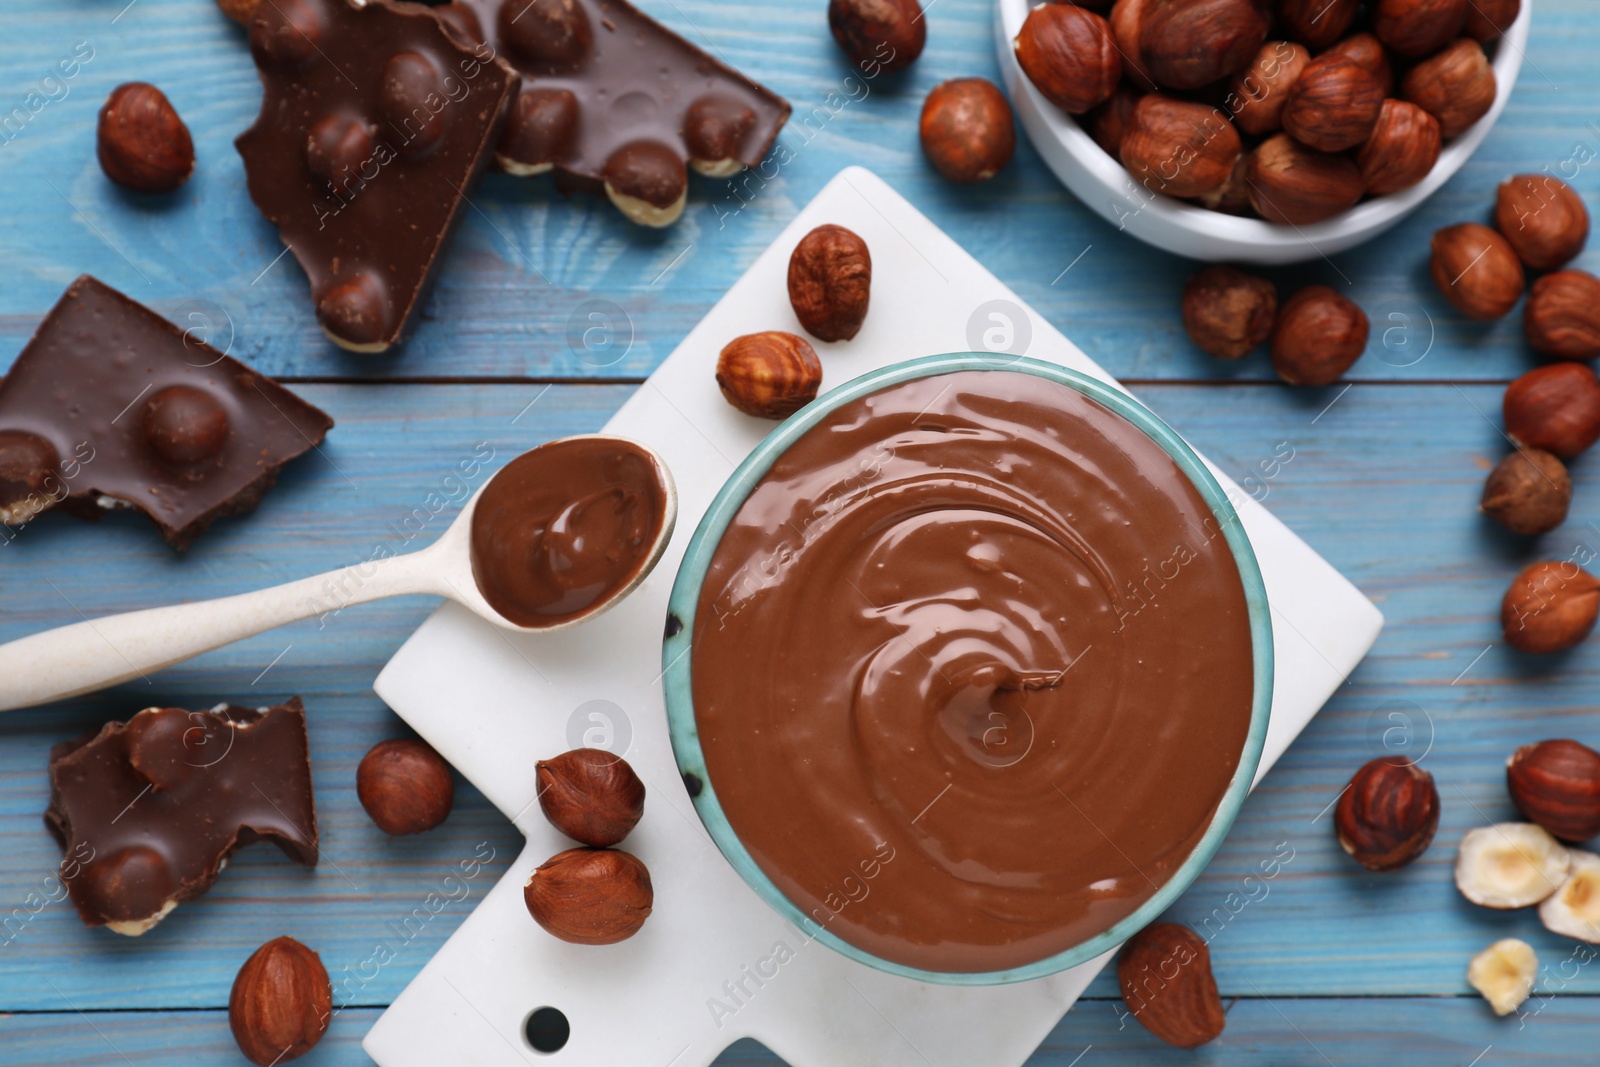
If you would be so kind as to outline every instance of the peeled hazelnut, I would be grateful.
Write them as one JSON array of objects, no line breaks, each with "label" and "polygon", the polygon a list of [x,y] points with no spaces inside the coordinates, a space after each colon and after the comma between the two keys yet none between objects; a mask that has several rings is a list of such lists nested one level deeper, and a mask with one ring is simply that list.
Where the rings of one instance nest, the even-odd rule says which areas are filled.
[{"label": "peeled hazelnut", "polygon": [[1288,89],[1282,112],[1284,130],[1307,146],[1324,152],[1337,152],[1352,148],[1366,140],[1373,130],[1384,102],[1383,88],[1378,78],[1350,57],[1339,54],[1327,54],[1311,60],[1299,77]]},{"label": "peeled hazelnut", "polygon": [[1348,37],[1329,48],[1326,52],[1346,55],[1378,77],[1386,96],[1391,95],[1394,87],[1394,77],[1387,51],[1381,42],[1371,33],[1360,33]]},{"label": "peeled hazelnut", "polygon": [[1493,105],[1497,91],[1496,77],[1477,41],[1463,38],[1441,52],[1419,63],[1406,74],[1401,84],[1401,95],[1432,113],[1439,122],[1443,139],[1449,140],[1459,135],[1483,117]]},{"label": "peeled hazelnut", "polygon": [[717,382],[728,402],[744,413],[762,418],[781,419],[797,411],[815,398],[822,379],[822,367],[812,346],[802,338],[783,331],[767,331],[736,338],[721,351],[716,372]]},{"label": "peeled hazelnut", "polygon": [[185,184],[195,168],[195,154],[191,135],[165,95],[153,85],[134,81],[114,88],[99,114],[97,137],[98,159],[106,176],[121,186],[142,193],[167,193]]},{"label": "peeled hazelnut", "polygon": [[1537,904],[1555,892],[1566,878],[1570,863],[1569,851],[1538,825],[1527,823],[1502,823],[1472,830],[1465,834],[1460,844],[1455,872],[1457,887],[1467,899],[1480,906],[1508,910]]},{"label": "peeled hazelnut", "polygon": [[1571,862],[1567,878],[1558,890],[1539,905],[1540,918],[1545,927],[1556,934],[1592,943],[1600,943],[1600,856],[1590,852],[1570,850]]},{"label": "peeled hazelnut", "polygon": [[1270,41],[1263,45],[1250,65],[1236,75],[1230,84],[1229,107],[1239,128],[1250,135],[1259,136],[1275,131],[1280,127],[1287,92],[1296,82],[1310,61],[1310,55],[1304,46],[1282,41]]},{"label": "peeled hazelnut", "polygon": [[803,328],[818,339],[828,342],[848,340],[856,336],[864,322],[869,307],[872,266],[870,252],[864,240],[846,227],[829,224],[814,228],[798,243],[791,256],[787,281],[790,302]]},{"label": "peeled hazelnut", "polygon": [[1276,289],[1270,281],[1227,266],[1218,265],[1205,268],[1192,276],[1184,286],[1181,305],[1183,322],[1190,339],[1200,348],[1215,357],[1230,360],[1240,358],[1265,341],[1271,334],[1277,308]]},{"label": "peeled hazelnut", "polygon": [[958,183],[970,183],[990,179],[1010,162],[1015,148],[1015,134],[1012,111],[1003,93],[992,83],[982,78],[957,78],[943,83],[930,92],[922,109],[919,128],[921,145],[926,157],[945,178]]},{"label": "peeled hazelnut", "polygon": [[1242,150],[1238,132],[1219,109],[1205,104],[1171,98],[1160,94],[1148,94],[1139,100],[1121,146],[1120,159],[1132,176],[1150,190],[1178,197],[1198,196],[1216,189],[1226,182]]},{"label": "peeled hazelnut", "polygon": [[1549,452],[1537,449],[1519,449],[1503,458],[1487,478],[1479,507],[1483,512],[1510,531],[1527,536],[1535,536],[1549,531],[1565,521],[1572,496],[1572,485],[1569,473],[1561,460]]},{"label": "peeled hazelnut", "polygon": [[261,946],[240,969],[231,990],[228,1013],[233,1035],[242,1053],[254,1063],[266,1067],[296,1059],[310,1051],[326,1033],[332,1015],[332,992],[328,974],[318,955],[291,937],[280,937]]},{"label": "peeled hazelnut", "polygon": [[428,832],[445,821],[453,807],[454,781],[449,765],[428,745],[418,740],[396,739],[382,742],[372,748],[361,761],[357,773],[358,799],[373,821],[386,833],[397,836]]},{"label": "peeled hazelnut", "polygon": [[60,459],[56,449],[48,440],[31,433],[18,430],[0,430],[0,522],[9,525],[22,525],[58,502],[65,494],[65,487],[57,475]]},{"label": "peeled hazelnut", "polygon": [[1524,330],[1529,343],[1540,353],[1559,359],[1588,360],[1600,355],[1600,279],[1586,272],[1568,269],[1546,275],[1538,279],[1531,288],[1524,315]]},{"label": "peeled hazelnut", "polygon": [[1127,130],[1131,125],[1133,112],[1140,96],[1123,85],[1117,88],[1110,99],[1085,114],[1082,125],[1099,147],[1114,159],[1120,160],[1121,145]]},{"label": "peeled hazelnut", "polygon": [[1031,10],[1013,46],[1020,67],[1037,89],[1056,106],[1073,115],[1085,112],[1110,98],[1122,74],[1122,62],[1109,24],[1102,16],[1070,4],[1040,4]]},{"label": "peeled hazelnut", "polygon": [[1249,63],[1264,42],[1270,23],[1270,12],[1264,0],[1149,0],[1139,28],[1139,59],[1156,83],[1170,89],[1187,90],[1201,88],[1231,75]]},{"label": "peeled hazelnut", "polygon": [[1363,194],[1364,182],[1359,167],[1345,156],[1318,152],[1301,144],[1286,134],[1278,134],[1265,141],[1249,154],[1246,175],[1252,204],[1263,218],[1281,224],[1304,225],[1326,220],[1353,206]]},{"label": "peeled hazelnut", "polygon": [[1565,651],[1581,643],[1594,628],[1600,609],[1600,580],[1571,562],[1546,561],[1531,564],[1514,578],[1503,599],[1501,617],[1503,634],[1508,644],[1523,652],[1542,654]]},{"label": "peeled hazelnut", "polygon": [[927,21],[917,0],[829,0],[828,21],[833,37],[840,48],[860,69],[890,73],[907,67],[921,55],[926,43]]},{"label": "peeled hazelnut", "polygon": [[1508,938],[1496,942],[1472,958],[1467,971],[1468,982],[1485,998],[1498,1017],[1510,1014],[1525,1002],[1535,984],[1539,968],[1537,957],[1532,947],[1520,939]]},{"label": "peeled hazelnut", "polygon": [[1292,385],[1324,386],[1335,381],[1358,360],[1365,349],[1369,333],[1369,319],[1359,306],[1327,286],[1313,285],[1296,292],[1280,309],[1272,337],[1271,361],[1280,378]]},{"label": "peeled hazelnut", "polygon": [[1373,31],[1380,41],[1402,57],[1416,58],[1433,54],[1457,37],[1464,23],[1470,0],[1377,0],[1371,11]]},{"label": "peeled hazelnut", "polygon": [[538,796],[542,812],[551,823],[569,837],[593,847],[604,848],[621,842],[642,817],[646,788],[626,760],[607,751],[581,747],[536,765]]},{"label": "peeled hazelnut", "polygon": [[1523,174],[1507,179],[1499,185],[1495,213],[1495,225],[1528,268],[1543,271],[1555,270],[1576,256],[1584,247],[1591,226],[1588,213],[1579,195],[1564,182],[1548,174]]},{"label": "peeled hazelnut", "polygon": [[1440,800],[1432,775],[1408,759],[1394,760],[1381,756],[1367,763],[1354,775],[1338,802],[1335,818],[1336,835],[1342,848],[1365,868],[1375,871],[1391,871],[1410,864],[1430,846],[1439,822]]},{"label": "peeled hazelnut", "polygon": [[1223,1006],[1211,968],[1208,945],[1194,930],[1180,924],[1163,922],[1150,925],[1129,939],[1118,956],[1117,975],[1122,996],[1128,1010],[1151,1034],[1176,1047],[1191,1049],[1212,1041],[1223,1032],[1225,1025]]},{"label": "peeled hazelnut", "polygon": [[1384,100],[1372,133],[1356,152],[1355,159],[1364,179],[1367,195],[1380,196],[1401,191],[1418,183],[1431,172],[1440,155],[1441,135],[1437,120],[1416,104],[1391,98]]},{"label": "peeled hazelnut", "polygon": [[1570,460],[1600,440],[1600,380],[1588,366],[1571,362],[1560,362],[1534,369],[1518,377],[1508,387],[1503,400],[1503,416],[1507,434],[1520,446],[1543,449]]},{"label": "peeled hazelnut", "polygon": [[1525,285],[1523,267],[1508,242],[1497,232],[1484,225],[1468,222],[1441,228],[1432,238],[1431,274],[1437,288],[1457,309],[1470,318],[1483,320],[1496,319],[1508,313],[1522,295]]},{"label": "peeled hazelnut", "polygon": [[1509,759],[1506,772],[1508,789],[1515,804],[1526,817],[1557,837],[1568,841],[1581,842],[1600,834],[1600,753],[1574,740],[1554,739],[1520,747]]},{"label": "peeled hazelnut", "polygon": [[653,888],[647,867],[631,854],[610,849],[579,848],[558,853],[534,871],[525,886],[524,900],[529,913],[547,932],[564,941],[582,945],[608,945],[623,941],[637,933],[651,913],[653,905]]},{"label": "peeled hazelnut", "polygon": [[1516,20],[1520,13],[1521,0],[1471,0],[1463,28],[1464,35],[1486,44],[1500,37]]},{"label": "peeled hazelnut", "polygon": [[1353,22],[1360,8],[1360,0],[1281,0],[1277,5],[1278,22],[1288,36],[1312,49],[1322,49],[1337,42],[1345,33]]}]

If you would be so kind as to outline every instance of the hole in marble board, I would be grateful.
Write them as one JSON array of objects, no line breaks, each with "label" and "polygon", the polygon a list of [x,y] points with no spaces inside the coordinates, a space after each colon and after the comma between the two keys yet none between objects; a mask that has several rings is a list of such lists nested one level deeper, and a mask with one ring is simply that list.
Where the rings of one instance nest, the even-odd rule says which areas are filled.
[{"label": "hole in marble board", "polygon": [[552,1007],[542,1007],[532,1012],[524,1023],[524,1035],[529,1045],[536,1051],[543,1053],[553,1053],[563,1049],[570,1037],[570,1023],[562,1011]]}]

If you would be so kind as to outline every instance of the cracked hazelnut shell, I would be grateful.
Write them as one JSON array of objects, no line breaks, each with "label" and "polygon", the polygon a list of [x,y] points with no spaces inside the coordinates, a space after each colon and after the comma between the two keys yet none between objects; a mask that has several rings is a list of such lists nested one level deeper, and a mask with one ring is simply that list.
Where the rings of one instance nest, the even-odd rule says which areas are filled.
[{"label": "cracked hazelnut shell", "polygon": [[1534,281],[1524,311],[1524,332],[1531,346],[1546,357],[1569,360],[1591,360],[1600,354],[1600,278],[1583,271],[1568,269],[1548,274]]},{"label": "cracked hazelnut shell", "polygon": [[1017,60],[1025,75],[1050,102],[1070,114],[1083,114],[1111,97],[1122,74],[1122,60],[1107,20],[1095,13],[1068,3],[1036,5],[1029,13],[1014,43]]},{"label": "cracked hazelnut shell", "polygon": [[1506,775],[1511,798],[1523,815],[1558,838],[1573,842],[1583,842],[1600,834],[1600,753],[1572,739],[1552,739],[1520,747],[1508,760]]},{"label": "cracked hazelnut shell", "polygon": [[1369,334],[1369,320],[1360,307],[1331,288],[1318,285],[1307,287],[1296,293],[1280,308],[1271,341],[1271,361],[1280,378],[1292,385],[1323,386],[1334,382],[1359,359],[1365,349]]},{"label": "cracked hazelnut shell", "polygon": [[1498,319],[1508,313],[1524,292],[1525,275],[1520,261],[1505,238],[1487,226],[1467,222],[1441,228],[1432,237],[1431,274],[1437,288],[1456,309],[1470,318],[1482,320]]},{"label": "cracked hazelnut shell", "polygon": [[1292,225],[1305,225],[1326,220],[1352,207],[1362,197],[1365,182],[1355,162],[1343,155],[1323,153],[1302,145],[1287,134],[1280,133],[1269,138],[1249,153],[1246,175],[1252,205],[1261,216],[1271,222]]},{"label": "cracked hazelnut shell", "polygon": [[1267,340],[1272,331],[1277,309],[1276,289],[1269,280],[1224,265],[1215,265],[1203,269],[1192,276],[1184,286],[1181,299],[1181,313],[1186,332],[1196,345],[1214,357],[1227,360],[1239,359]]},{"label": "cracked hazelnut shell", "polygon": [[1286,132],[1307,146],[1325,152],[1340,152],[1360,145],[1371,135],[1384,104],[1384,93],[1379,78],[1350,57],[1338,53],[1320,56],[1310,61],[1296,81],[1288,88],[1282,114],[1282,123]]},{"label": "cracked hazelnut shell", "polygon": [[630,938],[640,930],[653,910],[653,888],[647,867],[636,856],[612,849],[581,848],[564,851],[550,858],[532,873],[524,889],[525,906],[538,924],[558,939],[580,945],[611,945]]},{"label": "cracked hazelnut shell", "polygon": [[1576,457],[1600,439],[1600,381],[1588,365],[1571,362],[1557,362],[1526,372],[1509,385],[1503,398],[1502,411],[1507,434],[1520,446],[1543,449],[1565,459]]},{"label": "cracked hazelnut shell", "polygon": [[1537,536],[1558,526],[1566,519],[1572,494],[1572,483],[1566,467],[1557,456],[1539,449],[1520,449],[1505,456],[1488,476],[1479,507],[1488,516],[1510,531],[1525,536]]},{"label": "cracked hazelnut shell", "polygon": [[332,1012],[332,991],[327,971],[316,953],[291,937],[278,937],[257,949],[239,970],[231,990],[228,1009],[230,1027],[241,1052],[254,1063],[266,1067],[299,1058],[311,1050],[320,1040],[328,1028]]},{"label": "cracked hazelnut shell", "polygon": [[603,848],[618,844],[631,832],[643,814],[646,789],[627,760],[601,749],[579,748],[536,763],[536,778],[540,807],[547,819],[565,835],[592,847]]},{"label": "cracked hazelnut shell", "polygon": [[1391,871],[1410,864],[1428,848],[1437,830],[1440,814],[1440,797],[1431,774],[1408,759],[1379,757],[1360,767],[1339,799],[1334,819],[1337,839],[1342,848],[1365,868],[1375,871]]},{"label": "cracked hazelnut shell", "polygon": [[816,397],[822,378],[822,366],[812,346],[801,337],[782,331],[766,331],[736,338],[721,350],[716,371],[716,381],[728,402],[745,414],[770,419],[782,419],[799,410]]},{"label": "cracked hazelnut shell", "polygon": [[1497,92],[1496,77],[1480,45],[1471,39],[1462,38],[1444,50],[1419,63],[1404,76],[1401,85],[1401,95],[1433,114],[1440,124],[1442,138],[1446,140],[1455,138],[1483,117],[1493,105]]},{"label": "cracked hazelnut shell", "polygon": [[1555,270],[1576,256],[1584,248],[1590,227],[1589,215],[1579,195],[1565,182],[1547,174],[1524,174],[1505,179],[1498,188],[1495,212],[1495,225],[1527,267],[1539,271]]},{"label": "cracked hazelnut shell", "polygon": [[787,275],[787,287],[791,305],[804,330],[823,341],[832,342],[853,339],[862,327],[869,308],[872,265],[870,252],[864,240],[850,229],[833,224],[824,224],[807,233],[792,252]]},{"label": "cracked hazelnut shell", "polygon": [[1213,973],[1207,944],[1195,931],[1181,924],[1162,922],[1150,925],[1129,939],[1120,951],[1117,962],[1117,978],[1126,1008],[1151,1034],[1178,1048],[1193,1049],[1214,1040],[1225,1029],[1225,1015]]},{"label": "cracked hazelnut shell", "polygon": [[195,153],[191,134],[166,96],[157,87],[140,81],[116,86],[99,113],[97,132],[97,155],[103,171],[112,181],[133,191],[152,194],[171,192],[187,182],[195,167]]},{"label": "cracked hazelnut shell", "polygon": [[1221,110],[1209,105],[1153,93],[1139,99],[1121,145],[1120,159],[1132,176],[1149,190],[1177,197],[1198,197],[1220,187],[1227,181],[1243,148],[1237,131]]},{"label": "cracked hazelnut shell", "polygon": [[1384,100],[1372,132],[1356,152],[1355,159],[1361,171],[1368,195],[1381,196],[1401,191],[1418,183],[1430,173],[1437,162],[1441,148],[1441,135],[1437,120],[1420,107],[1407,101],[1390,98]]},{"label": "cracked hazelnut shell", "polygon": [[1564,651],[1582,643],[1593,629],[1600,610],[1600,580],[1573,563],[1562,561],[1542,561],[1528,566],[1514,578],[1503,599],[1501,617],[1503,634],[1508,644],[1523,652],[1542,654]]},{"label": "cracked hazelnut shell", "polygon": [[943,177],[957,183],[973,183],[991,178],[1010,162],[1015,149],[1015,134],[1012,110],[1003,93],[992,83],[981,77],[951,79],[934,88],[926,98],[919,121],[920,142],[925,155]]}]

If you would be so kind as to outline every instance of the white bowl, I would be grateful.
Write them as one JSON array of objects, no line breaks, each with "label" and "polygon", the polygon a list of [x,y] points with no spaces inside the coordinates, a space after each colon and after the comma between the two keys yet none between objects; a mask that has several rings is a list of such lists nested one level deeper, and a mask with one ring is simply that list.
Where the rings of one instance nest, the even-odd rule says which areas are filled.
[{"label": "white bowl", "polygon": [[1524,0],[1518,19],[1490,50],[1498,88],[1493,106],[1476,124],[1444,146],[1434,169],[1418,185],[1391,195],[1369,199],[1326,221],[1302,226],[1283,225],[1223,214],[1140,188],[1119,162],[1103,151],[1074,119],[1047,100],[1023,74],[1012,46],[1032,5],[1029,0],[996,0],[996,40],[1000,65],[1013,106],[1032,143],[1054,173],[1084,203],[1120,229],[1157,248],[1198,260],[1282,264],[1330,255],[1358,245],[1395,225],[1454,175],[1483,140],[1505,106],[1515,84],[1529,35],[1530,1]]}]

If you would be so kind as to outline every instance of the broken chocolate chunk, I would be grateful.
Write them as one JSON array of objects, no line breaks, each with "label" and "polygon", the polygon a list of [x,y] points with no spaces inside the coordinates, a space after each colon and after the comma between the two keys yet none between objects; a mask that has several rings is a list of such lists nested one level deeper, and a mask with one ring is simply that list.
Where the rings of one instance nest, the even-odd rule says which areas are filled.
[{"label": "broken chocolate chunk", "polygon": [[252,511],[285,464],[319,444],[334,423],[323,411],[86,274],[73,282],[0,383],[0,522],[21,526],[51,507],[94,521],[113,508],[135,507],[147,514],[174,548],[185,550],[217,517]]},{"label": "broken chocolate chunk", "polygon": [[251,45],[265,93],[256,124],[236,139],[253,200],[309,276],[318,320],[332,341],[355,352],[382,352],[402,340],[424,297],[444,244],[465,210],[470,191],[490,159],[508,107],[518,88],[517,79],[485,44],[463,45],[430,9],[414,3],[372,0],[358,7],[343,0],[279,0],[259,6],[250,27]]},{"label": "broken chocolate chunk", "polygon": [[304,712],[297,696],[283,705],[259,710],[225,705],[209,711],[147,708],[125,723],[107,723],[98,733],[54,746],[50,759],[51,800],[44,819],[64,851],[61,877],[84,923],[135,937],[147,931],[181,903],[199,897],[211,887],[229,857],[240,847],[261,840],[273,841],[294,861],[311,868],[318,860],[318,841]]},{"label": "broken chocolate chunk", "polygon": [[503,170],[524,176],[554,169],[558,186],[568,191],[605,192],[630,219],[645,225],[668,226],[683,213],[686,166],[711,176],[725,177],[762,161],[791,112],[785,100],[673,33],[624,0],[458,0],[433,10],[464,42],[492,45],[521,75],[522,89],[496,153]]}]

